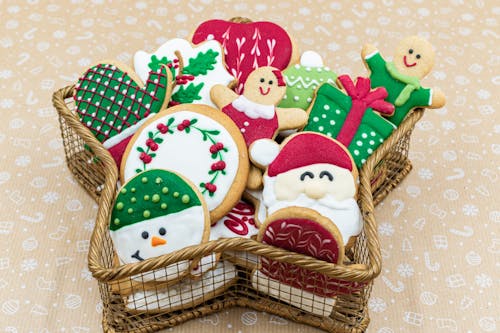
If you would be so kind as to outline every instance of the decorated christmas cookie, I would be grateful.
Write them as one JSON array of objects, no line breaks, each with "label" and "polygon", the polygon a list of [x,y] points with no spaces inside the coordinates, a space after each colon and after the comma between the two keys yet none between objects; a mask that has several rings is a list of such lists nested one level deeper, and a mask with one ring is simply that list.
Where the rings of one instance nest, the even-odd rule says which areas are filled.
[{"label": "decorated christmas cookie", "polygon": [[170,98],[172,87],[172,75],[166,67],[160,66],[146,74],[144,85],[131,69],[122,64],[110,62],[104,62],[90,68],[81,77],[75,87],[75,98],[76,111],[81,121],[110,152],[119,166],[124,151],[131,137],[149,115],[156,113],[166,105]]},{"label": "decorated christmas cookie", "polygon": [[339,230],[344,245],[350,247],[353,243],[354,237],[361,232],[363,224],[359,208],[356,201],[357,185],[357,169],[348,151],[341,143],[322,134],[311,132],[300,132],[289,137],[283,141],[277,155],[273,159],[269,158],[264,159],[260,156],[266,155],[270,156],[269,151],[276,151],[276,143],[271,140],[267,140],[261,144],[258,142],[249,148],[252,160],[258,160],[261,165],[268,164],[263,177],[263,183],[262,202],[266,207],[268,215],[286,207],[303,207],[316,211],[331,220]]},{"label": "decorated christmas cookie", "polygon": [[[297,253],[308,255],[332,264],[342,264],[344,256],[344,248],[342,238],[339,231],[331,220],[310,209],[295,207],[289,207],[278,211],[269,216],[261,227],[257,237],[257,241]],[[253,273],[252,284],[257,290],[269,294],[304,310],[320,315],[329,315],[335,302],[334,298],[343,287],[340,281],[286,262],[273,260],[263,256],[260,263],[260,268]]]},{"label": "decorated christmas cookie", "polygon": [[238,127],[243,135],[248,146],[258,139],[267,138],[271,139],[275,137],[279,131],[289,129],[295,129],[304,126],[307,120],[307,116],[304,110],[296,108],[280,108],[276,106],[280,101],[285,93],[286,87],[282,74],[278,69],[271,67],[260,67],[252,72],[248,77],[245,83],[244,93],[240,96],[225,86],[219,85],[214,86],[211,91],[211,97],[215,104],[227,115],[231,118]]},{"label": "decorated christmas cookie", "polygon": [[394,113],[394,106],[383,99],[387,97],[386,88],[380,87],[370,91],[370,79],[359,77],[354,84],[348,75],[341,75],[338,79],[340,85],[344,88],[345,92],[329,84],[322,85],[318,90],[314,101],[309,113],[309,120],[303,131],[312,131],[321,133],[336,139],[348,148],[358,168],[362,166],[368,158],[394,130],[395,126],[375,111],[388,116]]},{"label": "decorated christmas cookie", "polygon": [[140,172],[156,168],[164,168],[178,172],[196,184],[203,196],[209,209],[212,222],[219,220],[237,203],[244,189],[247,180],[249,164],[247,151],[244,140],[236,126],[228,117],[214,109],[203,105],[183,104],[168,109],[148,120],[136,133],[127,148],[121,167],[121,180],[126,181]]},{"label": "decorated christmas cookie", "polygon": [[411,36],[402,40],[397,47],[394,54],[393,62],[388,62],[381,56],[379,51],[373,46],[368,44],[363,47],[362,52],[362,58],[366,66],[370,71],[371,87],[385,87],[388,93],[386,100],[395,105],[395,113],[388,119],[397,126],[404,120],[408,113],[417,107],[439,108],[445,105],[445,95],[438,89],[431,89],[422,87],[420,82],[431,70],[435,62],[435,54],[432,45],[426,40],[417,36]]},{"label": "decorated christmas cookie", "polygon": [[255,212],[254,206],[244,201],[240,200],[233,209],[221,219],[211,226],[210,240],[214,240],[222,238],[232,238],[236,237],[243,238],[250,238],[256,235],[258,231],[254,218]]},{"label": "decorated christmas cookie", "polygon": [[[151,169],[136,175],[123,185],[116,197],[113,207],[109,225],[111,236],[118,256],[122,264],[135,263],[179,250],[187,246],[200,244],[209,240],[210,227],[208,210],[201,195],[193,185],[183,177],[173,172],[157,169]],[[144,279],[169,280],[176,280],[189,272],[189,261],[183,261],[169,266],[156,272],[142,277]]]},{"label": "decorated christmas cookie", "polygon": [[128,297],[126,301],[126,305],[128,309],[139,312],[162,312],[162,313],[194,307],[215,297],[221,294],[237,281],[237,271],[233,264],[227,261],[220,261],[215,268],[203,274],[200,279],[185,279],[178,283],[163,290],[145,291],[139,291]]},{"label": "decorated christmas cookie", "polygon": [[250,73],[259,67],[271,66],[283,71],[293,60],[294,56],[294,47],[291,38],[283,28],[271,22],[249,22],[248,20],[243,22],[234,22],[222,20],[210,20],[203,23],[197,27],[192,37],[193,44],[198,44],[208,40],[215,40],[221,43],[224,51],[226,64],[228,71],[240,82],[236,90],[240,95],[243,91],[243,86],[247,79]]},{"label": "decorated christmas cookie", "polygon": [[183,39],[177,38],[168,41],[161,46],[155,53],[149,54],[143,51],[136,52],[134,56],[134,66],[135,70],[141,79],[145,79],[150,71],[157,68],[162,64],[166,64],[174,69],[176,84],[173,90],[170,105],[190,103],[199,104],[205,104],[213,106],[210,96],[210,90],[213,85],[220,84],[227,86],[235,78],[229,74],[225,68],[221,46],[217,41],[213,40],[202,43],[196,46],[191,45],[191,43]]},{"label": "decorated christmas cookie", "polygon": [[300,64],[296,64],[287,68],[283,73],[287,85],[286,94],[278,106],[286,108],[292,107],[296,107],[307,110],[313,99],[315,91],[321,84],[326,83],[334,84],[338,76],[334,72],[324,65],[321,56],[317,53],[313,51],[305,51],[300,58]]}]

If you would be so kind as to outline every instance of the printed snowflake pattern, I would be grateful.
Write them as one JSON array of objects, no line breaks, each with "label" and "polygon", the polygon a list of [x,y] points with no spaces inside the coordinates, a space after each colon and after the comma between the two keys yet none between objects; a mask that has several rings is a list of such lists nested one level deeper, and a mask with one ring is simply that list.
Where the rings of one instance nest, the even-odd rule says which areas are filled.
[{"label": "printed snowflake pattern", "polygon": [[479,210],[475,205],[469,204],[465,204],[462,208],[462,212],[467,216],[477,216],[479,212]]},{"label": "printed snowflake pattern", "polygon": [[59,194],[56,192],[48,192],[43,195],[42,199],[45,203],[52,204],[58,201],[59,199]]},{"label": "printed snowflake pattern", "polygon": [[21,262],[21,268],[22,270],[27,272],[35,270],[38,266],[38,263],[36,259],[32,258],[28,259],[26,259]]},{"label": "printed snowflake pattern", "polygon": [[402,277],[408,278],[409,277],[413,276],[414,272],[414,268],[409,264],[408,263],[405,263],[398,265],[397,270],[398,274]]},{"label": "printed snowflake pattern", "polygon": [[379,313],[383,312],[387,309],[387,305],[385,301],[381,298],[373,297],[369,300],[368,305],[369,309],[372,311]]},{"label": "printed snowflake pattern", "polygon": [[421,168],[418,173],[420,178],[426,180],[431,180],[433,176],[433,171],[427,168]]},{"label": "printed snowflake pattern", "polygon": [[379,225],[378,231],[380,234],[381,235],[386,236],[390,236],[394,234],[394,228],[392,224],[386,222]]},{"label": "printed snowflake pattern", "polygon": [[475,276],[475,282],[479,287],[484,289],[491,288],[493,284],[493,279],[488,275],[483,273]]}]

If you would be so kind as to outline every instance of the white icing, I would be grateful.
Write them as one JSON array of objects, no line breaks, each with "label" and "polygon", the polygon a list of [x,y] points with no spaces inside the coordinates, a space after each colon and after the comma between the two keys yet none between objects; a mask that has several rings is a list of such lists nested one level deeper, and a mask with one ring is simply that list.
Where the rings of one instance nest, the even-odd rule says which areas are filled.
[{"label": "white icing", "polygon": [[314,51],[309,50],[304,52],[301,56],[300,61],[300,65],[304,66],[305,67],[324,67],[322,58],[318,53]]},{"label": "white icing", "polygon": [[[242,235],[233,231],[225,225],[224,221],[228,219],[227,215],[232,215],[240,219],[247,215],[243,215],[233,212],[235,211],[230,211],[228,214],[219,220],[211,226],[210,232],[210,236],[209,240],[216,240],[222,238],[232,238],[236,237],[241,238],[246,238],[246,239],[250,238],[258,233],[258,229],[255,225],[250,223],[247,221],[242,221],[248,229],[248,234]],[[252,218],[255,216],[248,216],[248,218]]]},{"label": "white icing", "polygon": [[229,262],[225,261],[220,261],[216,268],[205,273],[201,279],[184,279],[183,281],[173,285],[162,291],[160,290],[156,291],[152,290],[136,292],[127,298],[127,308],[140,311],[155,310],[165,310],[182,308],[184,306],[193,306],[216,296],[218,291],[224,290],[231,285],[238,275],[235,266]]},{"label": "white icing", "polygon": [[[125,129],[121,132],[110,138],[102,143],[105,148],[108,149],[114,146],[119,143],[123,140],[132,135],[136,132],[149,117],[142,119],[135,124]],[[150,116],[153,115],[152,113]]]},{"label": "white icing", "polygon": [[[156,132],[158,123],[166,124],[169,118],[174,117],[176,127],[182,120],[195,118],[199,120],[194,126],[202,129],[217,130],[221,133],[216,136],[216,140],[222,143],[228,151],[223,153],[226,164],[225,175],[220,174],[215,183],[217,189],[213,196],[209,196],[208,190],[203,194],[210,212],[218,207],[226,197],[236,177],[239,167],[239,152],[238,147],[231,134],[219,123],[213,119],[195,112],[185,111],[180,111],[159,118],[147,125],[141,132],[137,132],[135,139],[123,167],[124,181],[136,175],[136,169],[142,169],[143,165],[137,147],[146,147],[145,143],[148,138],[148,131]],[[210,148],[213,143],[208,140],[204,141],[201,133],[192,128],[189,134],[185,131],[179,131],[173,127],[174,133],[161,135],[164,140],[158,147],[155,158],[150,163],[146,165],[146,169],[158,168],[171,170],[181,174],[193,182],[202,193],[204,189],[198,184],[210,181],[212,176],[208,174],[213,163],[217,161],[211,158]]]},{"label": "white icing", "polygon": [[361,231],[363,226],[362,216],[356,201],[353,197],[343,200],[336,200],[332,194],[327,194],[319,199],[314,199],[309,197],[305,194],[301,193],[293,199],[285,200],[277,200],[275,191],[276,177],[270,177],[266,175],[263,179],[264,185],[262,194],[263,198],[261,204],[265,205],[268,214],[270,215],[280,209],[293,206],[309,208],[330,219],[338,228],[342,236],[345,246],[349,241],[350,237],[358,235]]},{"label": "white icing", "polygon": [[371,58],[380,52],[377,50],[375,51],[374,51],[371,53],[365,56],[366,61],[367,60]]},{"label": "white icing", "polygon": [[[194,80],[189,82],[195,85],[204,84],[199,93],[201,99],[192,101],[193,104],[205,104],[216,107],[210,97],[210,91],[211,87],[217,84],[221,84],[226,86],[235,79],[226,70],[224,64],[221,45],[215,40],[211,40],[193,47],[187,40],[176,38],[170,40],[165,43],[155,52],[151,54],[141,51],[136,52],[134,56],[134,68],[137,73],[143,82],[147,81],[150,69],[148,65],[151,61],[151,56],[156,55],[160,60],[163,56],[172,61],[178,57],[174,54],[177,50],[181,55],[185,68],[189,63],[189,58],[195,58],[200,51],[204,53],[211,49],[218,53],[215,64],[213,65],[214,69],[207,72],[207,75],[200,75],[195,77]],[[173,90],[172,94],[174,94],[184,85],[176,85]]]},{"label": "white icing", "polygon": [[232,102],[232,106],[237,110],[241,112],[245,113],[245,115],[253,119],[261,118],[268,119],[272,119],[275,114],[275,105],[266,105],[257,103],[249,100],[243,95],[241,95]]},{"label": "white icing", "polygon": [[219,256],[215,253],[212,253],[209,255],[201,258],[196,267],[192,269],[190,273],[192,277],[197,277],[201,276],[205,273],[212,269],[218,262],[217,256]]},{"label": "white icing", "polygon": [[[118,256],[121,262],[125,264],[130,263],[136,263],[140,261],[132,257],[139,249],[139,256],[144,259],[152,258],[173,252],[181,249],[187,246],[201,244],[203,240],[203,236],[205,227],[205,218],[202,206],[194,206],[182,211],[132,224],[110,232]],[[158,270],[154,274],[145,274],[144,279],[149,280],[155,279],[162,280],[173,280],[177,278],[187,270],[189,266],[189,261],[182,261]],[[155,246],[151,244],[153,236],[159,237],[165,240],[166,244]],[[165,228],[166,232],[164,236],[159,235],[159,228]],[[149,236],[146,240],[141,236],[144,231],[148,232]]]},{"label": "white icing", "polygon": [[[290,78],[292,77],[285,76],[285,80],[287,84],[287,86],[294,86],[298,84],[302,85],[304,89],[314,88],[314,86],[318,86],[322,84],[323,83],[318,80],[314,79],[310,79],[312,80],[306,82],[303,77],[300,76],[295,79]],[[332,78],[328,78],[326,82],[329,83],[333,84],[336,82]]]},{"label": "white icing", "polygon": [[260,139],[255,141],[250,145],[249,149],[249,153],[251,157],[252,161],[261,166],[268,166],[276,157],[280,151],[280,147],[278,143],[271,139]]},{"label": "white icing", "polygon": [[267,216],[267,210],[263,202],[262,203],[263,199],[262,191],[258,190],[247,190],[244,192],[254,198],[254,201],[256,201],[259,203],[255,204],[256,211],[256,215],[255,217],[259,223],[263,223],[265,220]]},{"label": "white icing", "polygon": [[267,276],[260,271],[256,270],[252,276],[252,284],[254,288],[261,292],[262,292],[303,310],[320,316],[330,316],[336,301],[334,298],[323,297],[309,292],[280,282]]}]

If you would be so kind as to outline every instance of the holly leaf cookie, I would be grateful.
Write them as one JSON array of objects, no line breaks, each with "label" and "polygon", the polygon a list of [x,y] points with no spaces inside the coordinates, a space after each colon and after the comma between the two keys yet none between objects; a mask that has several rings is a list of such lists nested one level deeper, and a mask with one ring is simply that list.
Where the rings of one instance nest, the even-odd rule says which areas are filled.
[{"label": "holly leaf cookie", "polygon": [[147,76],[149,71],[155,68],[160,64],[165,64],[171,67],[174,72],[174,76],[176,80],[176,85],[173,90],[172,98],[170,105],[193,103],[196,104],[205,104],[213,106],[210,96],[210,90],[213,85],[218,84],[227,85],[235,79],[229,74],[225,68],[223,51],[220,44],[214,40],[205,42],[195,46],[186,40],[177,38],[168,41],[161,46],[158,50],[151,54],[141,51],[136,52],[134,56],[134,67],[139,76],[143,78]]},{"label": "holly leaf cookie", "polygon": [[388,62],[381,56],[379,51],[373,46],[368,44],[363,47],[362,56],[365,65],[370,72],[371,88],[384,87],[387,91],[388,95],[386,100],[395,105],[395,111],[393,115],[388,118],[394,125],[399,126],[409,113],[414,109],[418,107],[439,108],[445,105],[445,95],[438,89],[431,89],[422,87],[420,82],[431,70],[435,62],[435,54],[432,45],[426,40],[417,36],[411,36],[402,40],[396,48],[392,62]]},{"label": "holly leaf cookie", "polygon": [[251,72],[260,67],[271,66],[283,71],[291,63],[294,56],[294,48],[292,40],[286,31],[281,27],[275,23],[263,21],[257,22],[236,22],[221,20],[208,20],[199,25],[192,36],[192,40],[194,44],[199,44],[206,41],[215,40],[221,44],[224,51],[226,66],[227,70],[240,82],[236,90],[238,94],[243,92],[243,86]]},{"label": "holly leaf cookie", "polygon": [[346,75],[342,75],[338,79],[340,85],[344,88],[345,92],[330,84],[322,84],[318,90],[314,101],[309,111],[309,120],[303,130],[321,133],[336,139],[347,147],[359,169],[370,156],[395,129],[393,124],[381,116],[378,112],[390,116],[394,111],[394,106],[384,100],[387,96],[385,89],[381,87],[371,91],[369,79],[359,77],[355,83]]},{"label": "holly leaf cookie", "polygon": [[287,86],[285,95],[282,100],[277,106],[285,108],[295,107],[307,110],[313,100],[315,91],[321,84],[326,83],[334,84],[338,76],[328,67],[324,66],[321,56],[317,53],[313,51],[305,51],[300,58],[300,64],[296,64],[287,68],[283,73]]},{"label": "holly leaf cookie", "polygon": [[178,172],[196,184],[208,205],[212,222],[219,220],[237,203],[243,191],[247,180],[249,164],[247,150],[243,138],[234,124],[227,116],[205,105],[182,104],[170,108],[148,120],[138,131],[134,136],[127,147],[121,167],[121,179],[123,183],[142,171],[158,168],[164,168]]},{"label": "holly leaf cookie", "polygon": [[111,154],[119,166],[123,153],[131,137],[149,115],[159,112],[169,101],[172,89],[172,75],[166,67],[160,66],[155,70],[148,71],[145,77],[145,85],[131,69],[122,64],[110,62],[103,62],[88,69],[79,80],[75,87],[74,97],[76,108],[75,110],[82,124],[86,126]]},{"label": "holly leaf cookie", "polygon": [[[151,169],[136,175],[123,185],[118,193],[112,209],[109,227],[112,240],[121,263],[135,263],[176,251],[188,246],[204,243],[209,240],[210,226],[208,209],[201,195],[194,185],[177,173],[159,169]],[[145,274],[139,279],[170,281],[178,279],[185,275],[189,272],[190,261],[182,261],[150,273]]]}]

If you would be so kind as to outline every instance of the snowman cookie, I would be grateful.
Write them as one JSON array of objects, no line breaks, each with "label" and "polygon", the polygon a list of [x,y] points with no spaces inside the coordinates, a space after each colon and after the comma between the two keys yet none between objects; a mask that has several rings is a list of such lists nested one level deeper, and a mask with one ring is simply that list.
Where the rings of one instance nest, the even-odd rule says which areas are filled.
[{"label": "snowman cookie", "polygon": [[211,221],[215,222],[225,215],[238,201],[247,181],[249,164],[247,149],[243,138],[235,125],[227,116],[208,106],[189,104],[182,104],[170,108],[151,118],[139,129],[130,142],[125,153],[121,168],[121,179],[123,183],[142,171],[157,168],[165,168],[179,173],[194,183],[202,194],[210,212]]},{"label": "snowman cookie", "polygon": [[147,78],[149,71],[158,68],[161,64],[165,64],[171,68],[175,74],[176,84],[172,92],[171,105],[191,103],[196,104],[203,104],[214,106],[210,98],[210,90],[213,85],[220,84],[226,86],[234,80],[234,77],[229,74],[225,68],[223,53],[221,46],[217,41],[213,40],[204,42],[194,46],[186,40],[177,38],[166,41],[158,50],[151,54],[141,51],[136,52],[134,56],[134,66],[135,70],[141,79]]},{"label": "snowman cookie", "polygon": [[[208,210],[201,194],[187,179],[174,172],[158,169],[151,169],[136,175],[124,184],[118,193],[113,206],[109,225],[111,238],[114,244],[118,258],[122,264],[136,263],[176,251],[188,246],[204,243],[209,239],[210,226]],[[189,273],[190,261],[182,261],[150,273],[144,274],[138,278],[146,280],[169,281],[177,280]]]},{"label": "snowman cookie", "polygon": [[156,113],[169,103],[173,84],[171,71],[165,66],[159,66],[154,70],[148,71],[144,76],[144,83],[128,66],[115,62],[110,61],[100,63],[88,69],[80,78],[75,87],[74,99],[75,103],[75,110],[83,125],[87,127],[111,154],[119,167],[123,154],[128,143],[135,131],[142,125],[149,115]]},{"label": "snowman cookie", "polygon": [[307,110],[314,98],[314,94],[317,88],[324,83],[334,84],[338,76],[328,67],[324,66],[323,61],[320,55],[313,51],[305,51],[300,58],[300,64],[296,64],[287,68],[283,73],[287,86],[285,95],[278,106],[285,108],[296,107]]},{"label": "snowman cookie", "polygon": [[275,68],[266,66],[258,68],[249,75],[245,83],[243,94],[239,95],[227,87],[220,85],[215,85],[211,91],[211,97],[214,102],[222,112],[230,117],[238,127],[244,138],[248,147],[256,140],[264,138],[273,139],[279,131],[293,129],[297,129],[304,126],[307,121],[307,116],[303,109],[295,108],[286,108],[276,107],[284,95],[286,90],[286,84],[283,78],[282,72]]},{"label": "snowman cookie", "polygon": [[432,45],[426,40],[417,36],[411,36],[402,40],[396,48],[392,62],[386,61],[375,47],[369,44],[365,45],[362,50],[362,58],[367,68],[370,72],[371,88],[381,87],[385,87],[388,93],[386,100],[395,106],[395,114],[388,118],[392,123],[398,126],[412,110],[418,107],[437,108],[444,106],[445,102],[445,97],[441,90],[435,88],[431,89],[422,87],[420,82],[431,70],[435,62],[435,54]]}]

